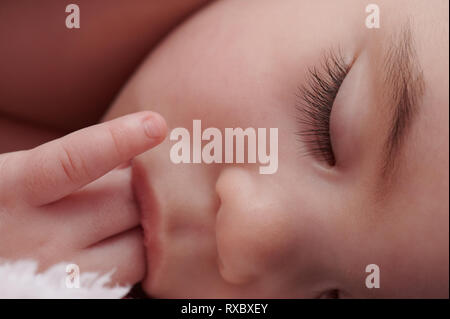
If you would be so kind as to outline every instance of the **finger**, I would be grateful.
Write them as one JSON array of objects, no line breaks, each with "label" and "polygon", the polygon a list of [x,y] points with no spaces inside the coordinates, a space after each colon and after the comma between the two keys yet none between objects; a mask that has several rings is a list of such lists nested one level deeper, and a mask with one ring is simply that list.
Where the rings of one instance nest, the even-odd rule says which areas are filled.
[{"label": "finger", "polygon": [[164,119],[156,113],[150,112],[139,112],[77,131],[62,138],[42,145],[32,150],[19,153],[14,170],[10,171],[16,178],[19,188],[19,194],[29,203],[37,206],[46,204],[62,198],[102,176],[120,164],[125,162],[137,155],[159,144],[164,138],[166,134],[166,125]]},{"label": "finger", "polygon": [[108,239],[92,247],[88,248],[81,252],[78,258],[76,259],[80,266],[80,271],[93,271],[105,273],[109,272],[114,269],[116,270],[112,276],[113,284],[131,285],[143,280],[146,271],[145,256],[145,252],[143,244],[142,229],[136,228],[119,235]]},{"label": "finger", "polygon": [[140,225],[140,215],[133,197],[131,185],[131,174],[130,169],[116,169],[78,191],[58,201],[42,207],[44,214],[53,216],[54,221],[57,220],[59,227],[64,233],[63,235],[73,241],[72,245],[78,248],[84,248],[92,245],[110,237],[136,227]]},{"label": "finger", "polygon": [[6,203],[6,199],[10,196],[7,195],[7,190],[11,188],[11,185],[5,184],[5,182],[2,182],[3,178],[2,177],[7,170],[6,163],[7,165],[7,158],[10,154],[0,154],[0,203]]},{"label": "finger", "polygon": [[121,164],[116,168],[118,169],[126,169],[130,167],[131,167],[132,161],[133,160],[128,160],[130,161],[127,161]]}]

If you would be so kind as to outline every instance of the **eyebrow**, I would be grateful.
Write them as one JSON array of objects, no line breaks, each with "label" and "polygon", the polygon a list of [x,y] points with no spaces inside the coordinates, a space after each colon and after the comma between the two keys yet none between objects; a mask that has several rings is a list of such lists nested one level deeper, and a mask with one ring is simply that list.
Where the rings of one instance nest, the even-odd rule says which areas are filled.
[{"label": "eyebrow", "polygon": [[385,142],[383,156],[382,176],[385,177],[391,176],[397,165],[401,150],[408,132],[414,120],[417,116],[420,101],[423,95],[425,86],[422,69],[419,64],[414,45],[410,24],[408,23],[401,29],[399,34],[393,36],[389,43],[389,47],[385,53],[383,69],[384,77],[384,85],[389,108],[390,122],[387,138]]}]

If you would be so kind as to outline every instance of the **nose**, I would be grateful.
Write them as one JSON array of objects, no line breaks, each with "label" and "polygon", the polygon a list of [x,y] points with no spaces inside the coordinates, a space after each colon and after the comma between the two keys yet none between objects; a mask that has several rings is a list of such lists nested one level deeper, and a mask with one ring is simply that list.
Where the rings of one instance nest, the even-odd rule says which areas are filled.
[{"label": "nose", "polygon": [[261,175],[251,170],[240,167],[231,167],[222,171],[217,181],[216,190],[221,202],[216,221],[216,238],[217,242],[220,273],[225,280],[234,284],[245,284],[256,281],[263,277],[276,274],[281,269],[280,265],[284,263],[295,245],[295,234],[288,207],[283,204],[283,189],[277,184],[275,175]]}]

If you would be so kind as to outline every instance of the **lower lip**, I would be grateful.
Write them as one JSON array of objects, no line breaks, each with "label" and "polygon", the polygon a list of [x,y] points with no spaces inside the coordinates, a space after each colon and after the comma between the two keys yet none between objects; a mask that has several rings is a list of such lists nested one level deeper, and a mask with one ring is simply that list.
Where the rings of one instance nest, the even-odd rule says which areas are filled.
[{"label": "lower lip", "polygon": [[159,206],[152,188],[149,181],[145,167],[140,161],[136,159],[132,161],[132,186],[135,199],[137,203],[140,214],[142,227],[144,231],[144,244],[146,253],[147,271],[146,278],[144,279],[146,287],[148,287],[148,283],[154,275],[157,268],[161,253],[160,245],[160,241],[158,237],[157,226],[159,222]]}]

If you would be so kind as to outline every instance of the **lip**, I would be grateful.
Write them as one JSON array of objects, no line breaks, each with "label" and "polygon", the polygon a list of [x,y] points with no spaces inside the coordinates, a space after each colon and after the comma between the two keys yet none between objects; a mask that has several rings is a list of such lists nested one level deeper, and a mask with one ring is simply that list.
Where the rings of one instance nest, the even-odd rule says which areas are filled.
[{"label": "lip", "polygon": [[161,254],[161,249],[160,240],[158,236],[158,227],[160,220],[159,204],[156,198],[155,193],[148,177],[148,172],[145,166],[139,159],[133,159],[131,164],[132,170],[132,189],[135,200],[137,204],[140,215],[141,223],[144,233],[144,243],[146,256],[147,268],[146,277],[144,278],[145,286],[148,287],[148,283],[154,276],[155,271],[158,267]]}]

